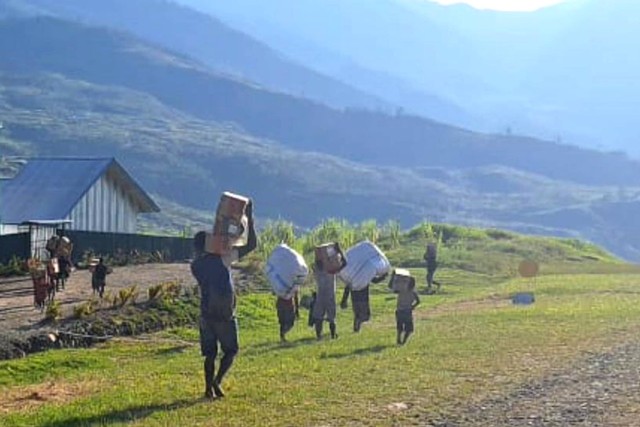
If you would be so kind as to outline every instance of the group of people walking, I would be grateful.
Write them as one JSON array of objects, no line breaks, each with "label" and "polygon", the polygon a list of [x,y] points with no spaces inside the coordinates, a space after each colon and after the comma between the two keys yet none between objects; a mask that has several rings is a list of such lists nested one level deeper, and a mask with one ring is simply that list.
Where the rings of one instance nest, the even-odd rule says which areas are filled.
[{"label": "group of people walking", "polygon": [[[316,285],[316,290],[312,295],[309,318],[309,326],[314,326],[317,340],[321,340],[323,336],[323,326],[325,322],[329,324],[330,336],[333,340],[338,338],[336,322],[337,306],[336,302],[337,276],[326,272],[322,267],[321,263],[316,260],[314,274]],[[396,309],[397,341],[399,345],[405,344],[413,331],[413,312],[420,303],[420,299],[416,290],[414,279],[408,287],[395,290],[397,297]],[[348,308],[350,296],[353,315],[353,331],[356,333],[360,332],[362,324],[370,320],[371,316],[369,285],[363,289],[353,290],[348,284],[344,290],[340,304],[341,309]],[[298,297],[296,293],[292,299],[296,303],[288,304],[286,299],[279,296],[276,305],[278,309],[278,318],[280,322],[280,335],[282,342],[286,341],[285,335],[293,326],[293,319],[298,318]],[[373,279],[372,283],[380,283],[388,277],[384,275]],[[295,307],[295,317],[291,314],[292,307]]]},{"label": "group of people walking", "polygon": [[[223,398],[225,394],[222,388],[222,381],[231,367],[239,349],[238,338],[238,324],[235,316],[236,306],[236,299],[232,276],[230,270],[231,263],[240,259],[255,249],[258,243],[254,225],[252,201],[249,201],[246,209],[248,233],[247,243],[222,255],[206,252],[207,236],[206,232],[199,232],[193,237],[196,256],[191,265],[191,271],[198,283],[201,295],[200,310],[201,314],[199,327],[201,352],[204,358],[205,397],[209,399]],[[316,257],[313,270],[316,287],[312,297],[310,307],[309,326],[313,326],[318,340],[323,338],[324,323],[328,323],[330,336],[333,340],[339,337],[336,323],[337,305],[337,275],[327,272],[322,260]],[[397,341],[399,345],[405,344],[413,331],[413,311],[420,302],[413,278],[410,285],[400,290],[396,290],[397,296],[396,309]],[[369,286],[357,291],[346,286],[339,306],[346,308],[350,297],[354,315],[353,326],[354,332],[359,332],[363,323],[367,322],[371,316],[369,297]],[[276,304],[279,326],[280,339],[286,342],[286,334],[292,329],[300,315],[299,311],[300,303],[299,296],[297,292],[287,297],[278,297]],[[433,278],[437,264],[435,246],[424,253],[428,271],[427,280],[429,291],[435,282]],[[218,370],[214,369],[219,349],[223,353]],[[380,282],[386,279],[386,275],[372,279],[372,283]]]}]

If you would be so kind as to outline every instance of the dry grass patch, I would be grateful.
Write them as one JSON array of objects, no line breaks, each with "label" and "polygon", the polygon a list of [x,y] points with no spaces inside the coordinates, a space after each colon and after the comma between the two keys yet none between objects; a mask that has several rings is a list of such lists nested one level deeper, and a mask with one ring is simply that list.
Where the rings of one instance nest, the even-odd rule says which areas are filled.
[{"label": "dry grass patch", "polygon": [[44,405],[53,404],[67,404],[76,400],[83,399],[96,393],[100,388],[100,381],[84,381],[71,383],[50,381],[50,382],[34,385],[10,388],[2,392],[2,398],[0,401],[0,413],[7,414],[18,412],[24,412],[36,409]]},{"label": "dry grass patch", "polygon": [[415,319],[426,319],[438,316],[460,313],[461,314],[476,313],[488,310],[493,310],[506,308],[513,306],[511,299],[504,296],[493,295],[487,298],[474,300],[462,301],[450,304],[443,305],[439,305],[432,309],[428,310],[417,310],[415,313]]}]

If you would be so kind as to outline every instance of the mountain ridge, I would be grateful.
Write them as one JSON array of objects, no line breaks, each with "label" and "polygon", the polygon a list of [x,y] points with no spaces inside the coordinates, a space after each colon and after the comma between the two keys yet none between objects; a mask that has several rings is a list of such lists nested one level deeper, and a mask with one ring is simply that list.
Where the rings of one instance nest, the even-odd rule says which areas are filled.
[{"label": "mountain ridge", "polygon": [[[150,192],[183,206],[213,213],[217,192],[230,190],[253,195],[264,217],[285,217],[302,225],[312,225],[329,216],[340,216],[355,221],[375,217],[382,221],[399,218],[406,227],[425,219],[440,222],[471,223],[537,232],[587,237],[629,257],[636,256],[640,243],[626,218],[607,219],[610,206],[619,206],[625,216],[634,211],[639,195],[635,188],[617,188],[623,184],[637,184],[638,164],[624,157],[508,135],[483,135],[417,117],[400,114],[394,116],[368,111],[342,111],[219,75],[196,60],[173,53],[122,32],[48,18],[35,18],[0,22],[0,55],[7,60],[0,63],[0,112],[4,124],[0,136],[0,149],[11,155],[11,146],[39,155],[115,155]],[[341,158],[338,148],[353,141],[360,143],[348,148],[354,154],[350,160]],[[371,151],[380,158],[379,164],[367,164]],[[566,166],[581,170],[585,177],[570,174]],[[400,146],[407,150],[399,156],[389,158]],[[412,163],[391,162],[413,156]],[[307,139],[319,129],[323,129],[315,139]]]},{"label": "mountain ridge", "polygon": [[375,96],[351,87],[340,81],[303,66],[248,35],[229,27],[214,17],[166,0],[0,0],[0,7],[4,4],[5,9],[13,12],[14,17],[50,16],[91,25],[125,31],[171,51],[189,56],[212,69],[245,81],[254,82],[271,90],[286,92],[296,96],[306,97],[340,108],[349,106],[358,107],[394,109],[393,105]]},{"label": "mountain ridge", "polygon": [[[576,147],[511,135],[492,135],[476,133],[422,118],[406,115],[391,115],[363,110],[335,110],[319,104],[280,93],[267,91],[214,73],[197,63],[113,30],[104,30],[49,18],[0,22],[0,55],[8,59],[0,65],[0,70],[10,73],[50,72],[107,86],[121,86],[151,94],[163,103],[200,119],[235,123],[255,136],[277,141],[297,150],[313,150],[381,166],[414,167],[434,165],[461,168],[493,164],[501,164],[556,178],[587,184],[633,185],[640,182],[639,163],[618,154],[606,154]],[[22,45],[18,50],[11,41],[11,37],[20,37]],[[568,161],[572,163],[572,168],[564,168]],[[73,47],[73,56],[69,55],[69,46]]]}]

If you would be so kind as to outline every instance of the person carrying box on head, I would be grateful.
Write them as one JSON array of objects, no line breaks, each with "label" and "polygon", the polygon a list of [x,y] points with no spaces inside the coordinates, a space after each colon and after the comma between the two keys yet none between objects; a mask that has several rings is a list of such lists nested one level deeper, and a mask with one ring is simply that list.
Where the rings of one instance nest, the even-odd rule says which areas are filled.
[{"label": "person carrying box on head", "polygon": [[[235,314],[236,306],[235,290],[230,269],[231,264],[256,249],[257,241],[254,225],[252,201],[226,192],[222,197],[219,207],[213,234],[200,231],[194,237],[194,246],[196,258],[191,265],[191,270],[200,288],[201,297],[200,314],[200,339],[201,353],[204,357],[205,397],[209,399],[222,398],[225,394],[221,386],[222,380],[231,367],[239,350],[238,337],[238,327]],[[223,354],[217,374],[214,368],[219,346]],[[237,233],[247,234],[240,239]],[[233,245],[241,241],[241,245]],[[246,227],[239,226],[246,223]]]},{"label": "person carrying box on head", "polygon": [[314,276],[316,283],[316,296],[313,308],[313,317],[317,341],[322,339],[323,325],[324,321],[328,321],[332,340],[338,338],[337,329],[335,321],[336,317],[336,294],[337,278],[336,274],[346,265],[346,260],[337,243],[331,243],[316,247],[315,253]]},{"label": "person carrying box on head", "polygon": [[397,294],[396,316],[397,334],[397,345],[405,345],[409,337],[414,332],[413,312],[420,303],[419,297],[415,289],[415,280],[410,274],[409,270],[395,269],[388,286]]}]

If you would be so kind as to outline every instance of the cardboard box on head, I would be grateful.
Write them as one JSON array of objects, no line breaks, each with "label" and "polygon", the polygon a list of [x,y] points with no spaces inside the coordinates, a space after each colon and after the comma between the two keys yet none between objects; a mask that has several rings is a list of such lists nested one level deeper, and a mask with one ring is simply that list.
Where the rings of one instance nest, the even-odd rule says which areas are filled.
[{"label": "cardboard box on head", "polygon": [[317,246],[315,249],[315,256],[316,260],[320,260],[325,271],[331,274],[336,274],[346,266],[346,260],[342,252],[338,243],[334,242]]},{"label": "cardboard box on head", "polygon": [[392,277],[389,284],[390,289],[395,292],[405,292],[415,285],[415,279],[411,275],[410,270],[396,268],[398,269],[394,269]]},{"label": "cardboard box on head", "polygon": [[99,264],[99,258],[92,258],[89,262],[88,268],[89,266],[89,271],[93,273],[95,271],[95,267]]},{"label": "cardboard box on head", "polygon": [[246,213],[246,208],[250,201],[249,198],[229,192],[224,192],[221,197],[217,210],[213,233],[207,233],[205,244],[205,251],[211,253],[220,255],[224,255],[231,251],[234,247],[242,246],[247,243],[248,235],[248,219]]}]

